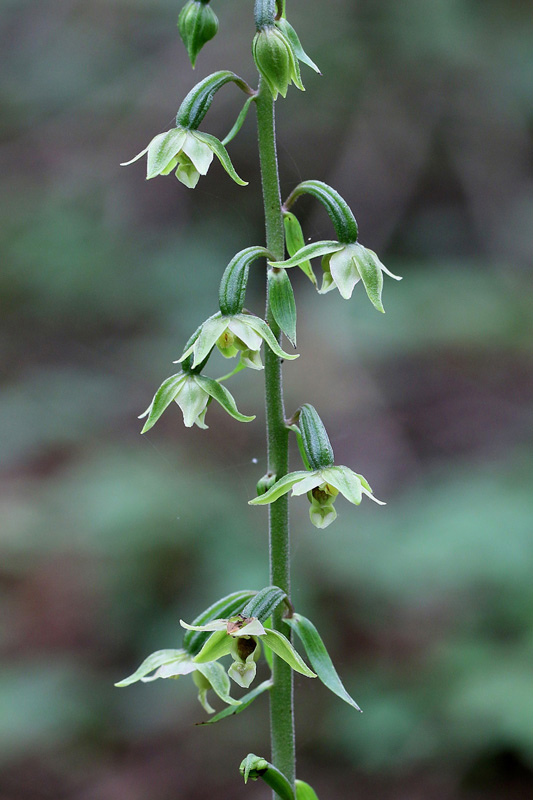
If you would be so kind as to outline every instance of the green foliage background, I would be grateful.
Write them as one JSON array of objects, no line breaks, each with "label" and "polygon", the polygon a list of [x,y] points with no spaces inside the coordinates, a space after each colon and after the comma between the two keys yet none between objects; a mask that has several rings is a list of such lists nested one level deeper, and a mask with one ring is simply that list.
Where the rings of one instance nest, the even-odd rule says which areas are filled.
[{"label": "green foliage background", "polygon": [[[229,149],[237,169],[251,184],[241,190],[215,165],[192,193],[170,178],[144,182],[143,167],[118,168],[169,124],[192,83],[218,68],[229,68],[254,81],[251,57],[252,3],[239,0],[213,1],[222,27],[192,73],[175,28],[180,3],[167,0],[66,0],[56,3],[4,0],[1,10],[2,87],[0,220],[3,384],[0,399],[2,482],[0,545],[0,796],[7,800],[268,797],[264,786],[242,786],[235,768],[248,751],[268,755],[265,698],[246,713],[212,728],[193,727],[204,718],[188,678],[115,691],[112,686],[153,649],[180,646],[179,616],[188,619],[223,593],[267,583],[266,512],[245,505],[264,470],[261,375],[238,375],[231,384],[242,412],[259,414],[257,422],[242,426],[211,407],[208,432],[184,430],[178,408],[141,439],[137,420],[193,329],[215,309],[219,276],[235,251],[262,242],[261,206],[252,117]],[[319,298],[303,276],[296,276],[300,360],[286,367],[288,410],[312,401],[327,425],[338,460],[365,474],[387,507],[338,505],[339,520],[324,533],[309,526],[305,501],[293,502],[294,604],[321,629],[349,689],[366,713],[357,715],[315,684],[297,679],[298,773],[324,798],[524,798],[533,789],[533,622],[531,288],[533,56],[528,5],[512,0],[288,0],[290,18],[325,77],[304,74],[307,91],[277,102],[283,192],[305,177],[325,180],[342,192],[357,216],[362,238],[404,282],[385,281],[383,318],[357,289],[349,303],[334,293]],[[230,87],[218,96],[204,127],[219,137],[227,132],[239,108],[239,94]],[[327,216],[302,199],[300,207],[307,237],[331,238]],[[255,275],[247,305],[260,313],[263,287]]]}]

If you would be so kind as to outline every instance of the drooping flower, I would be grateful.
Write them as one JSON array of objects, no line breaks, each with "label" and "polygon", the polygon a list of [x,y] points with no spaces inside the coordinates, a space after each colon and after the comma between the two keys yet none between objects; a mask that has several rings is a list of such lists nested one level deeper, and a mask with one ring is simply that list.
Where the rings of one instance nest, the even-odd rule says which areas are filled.
[{"label": "drooping flower", "polygon": [[337,515],[333,505],[339,493],[343,495],[349,502],[359,506],[364,494],[380,505],[386,505],[372,494],[371,487],[363,476],[344,466],[330,466],[311,471],[303,470],[290,473],[279,480],[264,494],[249,501],[249,505],[263,505],[271,503],[292,490],[292,496],[299,496],[307,494],[311,504],[310,513],[311,522],[315,527],[323,529],[333,522]]},{"label": "drooping flower", "polygon": [[126,166],[135,162],[147,153],[147,180],[160,175],[169,175],[174,169],[177,178],[188,188],[195,188],[201,176],[206,174],[213,160],[215,154],[225,170],[236,183],[243,186],[247,184],[236,173],[226,149],[218,139],[212,135],[178,125],[177,127],[154,137],[147,147],[131,160],[120,165]]},{"label": "drooping flower", "polygon": [[204,322],[200,329],[197,337],[176,363],[180,363],[193,354],[192,368],[194,369],[206,359],[215,345],[225,357],[230,358],[240,353],[240,360],[242,365],[254,369],[262,369],[263,365],[261,360],[260,351],[263,340],[269,346],[278,357],[286,359],[296,359],[298,355],[287,353],[281,348],[268,325],[263,320],[256,316],[245,312],[234,314],[227,314],[217,313]]},{"label": "drooping flower", "polygon": [[362,281],[369,299],[377,310],[384,313],[384,309],[381,298],[383,286],[383,273],[396,280],[403,279],[388,270],[378,257],[375,252],[365,247],[356,241],[349,243],[342,243],[338,241],[319,241],[305,246],[289,259],[281,262],[268,262],[280,268],[287,268],[300,265],[313,258],[322,257],[323,281],[318,293],[323,294],[337,288],[344,299],[350,299],[357,282]]},{"label": "drooping flower", "polygon": [[183,371],[166,379],[157,391],[149,407],[139,418],[148,417],[141,432],[145,433],[154,425],[169,405],[174,401],[182,409],[185,427],[191,427],[195,424],[202,429],[207,429],[205,418],[208,405],[214,398],[234,419],[243,422],[251,422],[256,416],[247,416],[240,413],[237,408],[234,398],[226,388],[215,380],[199,374],[188,371]]}]

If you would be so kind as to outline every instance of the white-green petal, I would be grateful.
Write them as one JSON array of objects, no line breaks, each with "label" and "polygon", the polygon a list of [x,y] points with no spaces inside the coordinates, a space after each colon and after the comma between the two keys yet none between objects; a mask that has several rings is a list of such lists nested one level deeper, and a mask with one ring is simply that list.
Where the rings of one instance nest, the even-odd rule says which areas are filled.
[{"label": "white-green petal", "polygon": [[160,174],[168,166],[169,162],[179,154],[186,135],[184,130],[175,128],[167,132],[156,136],[150,143],[148,147],[147,170],[147,179],[150,179]]},{"label": "white-green petal", "polygon": [[237,315],[229,319],[228,329],[245,344],[250,351],[258,351],[260,348],[263,340],[261,336],[249,325],[245,315]]},{"label": "white-green petal", "polygon": [[297,471],[288,474],[276,482],[266,493],[255,498],[248,502],[251,505],[264,505],[275,501],[283,495],[289,492],[296,483],[304,479],[309,475],[309,471]]},{"label": "white-green petal", "polygon": [[175,400],[180,407],[183,413],[184,423],[185,427],[191,427],[205,410],[209,399],[208,393],[197,383],[195,376],[187,376],[180,388]]},{"label": "white-green petal", "polygon": [[306,473],[306,477],[294,486],[292,490],[292,496],[300,496],[305,494],[315,488],[326,482],[325,478],[323,476],[323,471],[315,471],[311,473]]},{"label": "white-green petal", "polygon": [[329,268],[333,280],[339,290],[341,296],[345,299],[350,299],[354,288],[357,283],[361,278],[356,265],[354,248],[359,248],[357,243],[352,245],[347,245],[343,250],[331,255],[329,259]]},{"label": "white-green petal", "polygon": [[289,360],[293,360],[299,357],[299,355],[286,353],[279,345],[270,328],[265,321],[253,315],[247,315],[243,314],[237,316],[243,319],[247,325],[257,332],[264,340],[275,354],[280,358]]},{"label": "white-green petal", "polygon": [[184,628],[188,630],[195,631],[207,631],[212,632],[217,631],[226,630],[227,626],[227,620],[223,619],[217,619],[210,621],[204,625],[191,625],[187,623],[180,619],[180,625]]},{"label": "white-green petal", "polygon": [[305,663],[301,657],[284,635],[274,630],[267,630],[263,640],[268,647],[288,664],[294,670],[308,677],[316,678],[316,675]]},{"label": "white-green petal", "polygon": [[351,470],[344,466],[325,468],[322,472],[324,480],[335,488],[350,502],[356,505],[360,505],[362,498],[362,488],[361,483],[357,475]]},{"label": "white-green petal", "polygon": [[198,654],[194,658],[195,663],[206,663],[211,661],[215,661],[231,652],[232,639],[225,631],[215,631],[206,641]]},{"label": "white-green petal", "polygon": [[249,636],[262,636],[265,634],[266,630],[258,618],[253,620],[236,632],[230,635],[234,637]]},{"label": "white-green petal", "polygon": [[276,262],[268,262],[271,267],[286,268],[297,266],[310,259],[319,257],[342,250],[345,246],[337,241],[325,240],[306,245],[293,256],[286,261]]},{"label": "white-green petal", "polygon": [[206,174],[213,160],[213,151],[206,143],[201,141],[193,132],[187,132],[186,137],[181,149],[189,158],[196,168],[198,172],[202,175]]}]

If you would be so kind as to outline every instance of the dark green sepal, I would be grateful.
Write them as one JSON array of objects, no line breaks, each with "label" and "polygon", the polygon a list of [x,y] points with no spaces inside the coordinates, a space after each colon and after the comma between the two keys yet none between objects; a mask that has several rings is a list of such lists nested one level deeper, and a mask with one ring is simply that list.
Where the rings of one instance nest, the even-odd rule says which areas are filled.
[{"label": "dark green sepal", "polygon": [[208,0],[188,0],[178,16],[178,29],[189,56],[191,64],[194,69],[197,56],[203,46],[215,36],[218,30],[218,18],[210,6]]},{"label": "dark green sepal", "polygon": [[268,286],[270,307],[274,318],[277,324],[281,330],[294,347],[296,347],[296,307],[293,289],[286,270],[282,269],[270,269],[268,272]]},{"label": "dark green sepal", "polygon": [[332,447],[324,425],[313,405],[305,404],[300,407],[298,422],[302,437],[303,446],[310,466],[312,470],[320,470],[334,465],[334,456]]},{"label": "dark green sepal", "polygon": [[269,586],[264,588],[248,601],[242,611],[243,616],[248,617],[254,617],[264,622],[270,617],[273,612],[287,597],[286,593],[277,586]]},{"label": "dark green sepal", "polygon": [[339,242],[343,244],[348,244],[356,242],[358,237],[358,227],[354,215],[345,200],[334,189],[323,182],[310,179],[299,184],[290,195],[284,205],[287,210],[302,194],[310,194],[323,204],[334,226]]},{"label": "dark green sepal", "polygon": [[[231,594],[218,600],[207,608],[193,620],[192,624],[197,626],[204,625],[211,620],[221,618],[228,618],[242,611],[243,607],[250,598],[255,596],[256,592],[249,590],[242,590]],[[206,640],[211,634],[208,632],[186,630],[183,640],[183,648],[192,656],[196,655],[201,649]]]},{"label": "dark green sepal", "polygon": [[233,315],[241,313],[243,309],[250,265],[255,260],[262,257],[266,258],[271,257],[268,250],[259,246],[254,246],[245,249],[236,254],[225,269],[221,282],[219,292],[219,302],[220,310],[223,315]]},{"label": "dark green sepal", "polygon": [[211,74],[201,81],[187,94],[178,111],[176,118],[176,124],[187,129],[196,130],[202,121],[210,107],[216,92],[226,84],[233,81],[243,92],[249,95],[253,94],[251,87],[242,79],[231,71],[223,70]]}]

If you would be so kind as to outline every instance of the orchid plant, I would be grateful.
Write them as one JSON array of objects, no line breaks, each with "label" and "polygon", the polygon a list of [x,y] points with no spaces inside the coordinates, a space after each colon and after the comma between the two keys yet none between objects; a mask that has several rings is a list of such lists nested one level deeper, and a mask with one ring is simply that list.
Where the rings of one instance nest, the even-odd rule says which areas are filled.
[{"label": "orchid plant", "polygon": [[[282,204],[274,130],[276,99],[286,97],[291,85],[303,91],[300,63],[319,73],[319,69],[304,50],[287,17],[285,0],[255,0],[255,34],[251,51],[259,74],[257,89],[229,70],[214,72],[193,87],[178,109],[175,128],[157,135],[128,165],[147,155],[147,179],[174,174],[185,187],[193,190],[216,158],[237,185],[247,185],[236,172],[225,146],[238,134],[252,105],[256,108],[266,232],[266,244],[249,246],[235,255],[223,272],[219,292],[219,310],[197,327],[177,360],[181,369],[162,383],[145,413],[144,434],[174,402],[181,408],[185,425],[206,428],[205,415],[213,399],[237,422],[251,422],[256,416],[242,414],[223,382],[245,367],[265,374],[268,473],[257,482],[257,494],[250,505],[269,505],[270,585],[260,590],[240,590],[216,601],[190,623],[179,621],[185,630],[181,647],[153,652],[120,686],[191,675],[210,724],[245,711],[264,692],[270,695],[271,723],[271,761],[249,753],[239,768],[245,781],[263,779],[279,800],[318,800],[311,785],[296,777],[293,701],[293,672],[318,680],[354,709],[361,710],[344,686],[314,624],[294,609],[290,597],[289,494],[308,497],[310,522],[321,530],[336,520],[335,502],[340,494],[357,507],[365,496],[380,504],[365,477],[346,466],[335,464],[332,446],[322,420],[313,406],[305,401],[289,418],[285,413],[281,378],[283,362],[299,357],[282,346],[283,336],[294,349],[296,345],[296,304],[288,270],[298,266],[322,295],[336,288],[344,299],[350,299],[357,283],[361,282],[372,305],[382,313],[383,274],[399,280],[381,262],[376,254],[359,243],[357,222],[346,201],[332,188],[318,179],[300,182]],[[208,0],[188,0],[179,16],[178,27],[193,67],[203,46],[217,33],[219,22]],[[199,129],[219,89],[231,82],[246,95],[244,105],[228,135],[222,141]],[[297,199],[307,193],[323,205],[334,227],[336,239],[305,244],[302,228],[292,209]],[[249,269],[258,261],[266,267],[266,311],[264,317],[245,308]],[[238,363],[230,374],[214,379],[202,374],[215,350],[230,360],[238,355]],[[290,434],[296,437],[304,468],[289,473],[288,448]],[[259,659],[264,657],[271,676],[254,687]],[[322,284],[319,289],[312,261],[321,257]],[[208,693],[224,705],[217,712],[208,699]],[[303,650],[303,656],[291,641],[295,633]],[[245,693],[231,696],[232,683]]]}]

